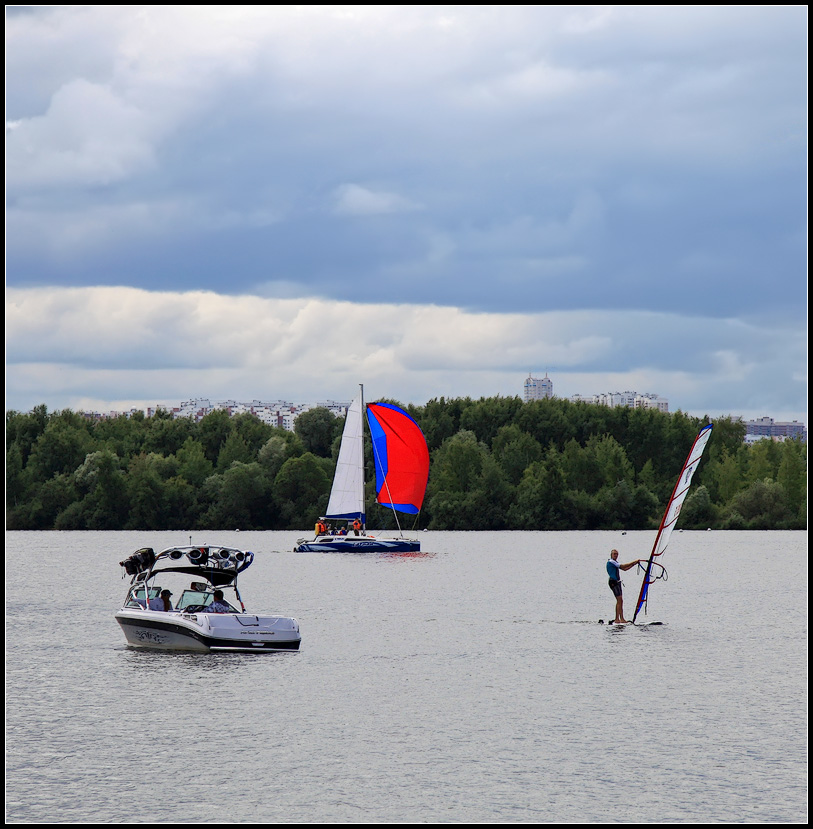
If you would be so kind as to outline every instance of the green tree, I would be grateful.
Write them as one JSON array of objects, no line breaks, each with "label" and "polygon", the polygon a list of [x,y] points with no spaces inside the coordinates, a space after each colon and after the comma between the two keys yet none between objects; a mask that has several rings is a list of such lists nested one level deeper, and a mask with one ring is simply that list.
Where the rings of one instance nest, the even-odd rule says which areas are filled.
[{"label": "green tree", "polygon": [[299,457],[305,452],[301,439],[294,433],[278,428],[259,450],[258,455],[258,461],[269,479],[273,481],[285,461],[292,457]]},{"label": "green tree", "polygon": [[716,522],[716,513],[708,490],[705,486],[701,485],[689,492],[682,507],[679,518],[679,527],[687,529],[706,529]]},{"label": "green tree", "polygon": [[305,451],[320,457],[330,458],[334,439],[344,427],[344,418],[336,418],[329,409],[322,407],[317,407],[299,414],[294,423],[295,434],[301,439]]},{"label": "green tree", "polygon": [[[782,487],[785,493],[789,512],[801,519],[805,517],[806,511],[806,444],[800,440],[787,440],[782,443],[782,455],[777,475],[777,481]],[[803,524],[799,526],[806,526],[806,518]]]},{"label": "green tree", "polygon": [[747,483],[766,479],[771,480],[776,479],[781,459],[781,451],[780,444],[770,439],[763,439],[748,447],[748,460],[746,478]]},{"label": "green tree", "polygon": [[462,407],[462,401],[448,401],[442,396],[440,399],[433,399],[428,402],[421,412],[417,413],[416,420],[420,426],[431,452],[440,447],[445,440],[453,436],[459,429],[459,424]]},{"label": "green tree", "polygon": [[6,413],[6,442],[7,450],[13,446],[17,446],[22,460],[22,465],[25,467],[34,444],[46,429],[49,419],[46,406],[42,405],[36,407],[31,413],[25,414],[12,410]]},{"label": "green tree", "polygon": [[214,468],[212,462],[206,457],[203,446],[193,438],[189,436],[177,453],[177,458],[179,465],[178,474],[193,487],[200,487],[212,473]]},{"label": "green tree", "polygon": [[604,486],[614,486],[622,482],[631,484],[634,479],[634,469],[628,458],[624,449],[615,438],[610,435],[605,435],[601,437],[593,436],[588,440],[586,450],[594,454],[600,480]]},{"label": "green tree", "polygon": [[163,515],[162,528],[169,530],[183,530],[198,526],[198,487],[194,486],[182,477],[176,476],[166,481],[163,486]]},{"label": "green tree", "polygon": [[27,499],[7,513],[7,528],[12,529],[26,529],[47,530],[52,529],[59,514],[73,503],[78,497],[71,476],[63,474],[54,476],[46,481],[34,483],[27,495]]},{"label": "green tree", "polygon": [[203,447],[207,458],[215,465],[221,449],[232,430],[232,425],[228,412],[222,409],[218,409],[207,414],[199,421],[194,435]]},{"label": "green tree", "polygon": [[129,510],[129,503],[125,476],[121,469],[119,457],[108,450],[101,450],[88,455],[83,464],[75,471],[74,478],[78,490],[87,492],[81,502],[77,518],[81,525],[69,528],[76,529],[107,530],[119,530],[125,527]]},{"label": "green tree", "polygon": [[183,446],[185,442],[194,432],[194,425],[190,418],[184,417],[175,418],[171,413],[160,408],[154,415],[146,420],[146,434],[141,449],[149,453],[174,454]]},{"label": "green tree", "polygon": [[477,439],[489,447],[501,428],[512,423],[523,404],[519,397],[494,397],[490,398],[482,398],[466,407],[460,418],[460,429],[473,432]]},{"label": "green tree", "polygon": [[97,448],[106,448],[121,458],[129,458],[142,451],[148,432],[148,427],[143,412],[138,412],[130,416],[122,414],[112,418],[104,418],[95,423],[92,428],[92,436]]},{"label": "green tree", "polygon": [[41,435],[36,439],[27,463],[27,468],[36,480],[44,481],[56,474],[71,473],[82,463],[92,444],[85,420],[72,412],[66,410],[51,418]]},{"label": "green tree", "polygon": [[492,454],[503,470],[509,482],[514,485],[518,484],[526,468],[531,464],[542,459],[543,450],[538,441],[530,435],[524,432],[514,423],[500,428],[492,444]]},{"label": "green tree", "polygon": [[235,462],[221,474],[215,474],[208,479],[204,487],[210,505],[200,521],[204,527],[214,529],[232,528],[247,529],[259,529],[267,527],[270,523],[268,508],[271,496],[269,483],[257,462],[246,464]]},{"label": "green tree", "polygon": [[248,464],[254,460],[254,455],[243,438],[238,432],[234,431],[227,438],[218,456],[216,468],[217,472],[221,473],[226,471],[234,463]]},{"label": "green tree", "polygon": [[709,462],[712,467],[710,479],[710,490],[716,502],[722,504],[730,502],[743,486],[743,477],[736,457],[727,453]]},{"label": "green tree", "polygon": [[786,495],[781,485],[768,479],[753,482],[749,487],[735,496],[727,507],[724,528],[740,528],[758,530],[781,528],[790,528],[794,522],[794,517],[787,506]]},{"label": "green tree", "polygon": [[262,421],[254,414],[246,412],[233,416],[232,421],[234,431],[242,438],[249,450],[251,459],[255,460],[260,449],[274,434],[280,430]]},{"label": "green tree", "polygon": [[274,481],[273,490],[275,500],[279,507],[279,528],[300,529],[312,525],[316,518],[325,511],[332,478],[332,464],[328,461],[328,469],[324,461],[309,451],[301,456],[290,458],[284,462]]},{"label": "green tree", "polygon": [[508,511],[508,518],[510,525],[522,529],[555,530],[569,528],[569,516],[567,512],[567,503],[562,497],[565,486],[565,480],[559,453],[552,447],[547,452],[544,460],[535,463],[527,468],[516,490],[515,498]]}]

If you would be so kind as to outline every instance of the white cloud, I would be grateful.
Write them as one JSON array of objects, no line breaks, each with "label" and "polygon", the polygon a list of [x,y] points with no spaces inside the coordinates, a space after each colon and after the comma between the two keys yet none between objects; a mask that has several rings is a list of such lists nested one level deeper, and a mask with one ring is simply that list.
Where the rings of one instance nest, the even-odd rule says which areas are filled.
[{"label": "white cloud", "polygon": [[[684,401],[685,405],[796,409],[805,405],[805,236],[806,7],[609,6],[237,6],[11,6],[6,19],[7,285],[130,285],[166,291],[14,294],[7,335],[9,401],[32,406],[49,393],[51,372],[61,400],[103,399],[106,387],[149,400],[163,388],[169,399],[202,392],[256,396],[268,385],[312,398],[312,382],[356,383],[363,373],[394,397],[517,392],[516,374],[549,367],[562,394],[600,392],[603,375]],[[362,296],[377,306],[337,301]],[[22,323],[13,302],[26,305]]]},{"label": "white cloud", "polygon": [[7,165],[7,184],[12,189],[80,185],[103,185],[119,181],[150,165],[153,160],[148,128],[144,114],[124,101],[108,88],[82,80],[73,80],[54,93],[49,110],[42,116],[15,121],[15,129],[7,133],[6,152],[11,164]]},{"label": "white cloud", "polygon": [[[348,397],[359,381],[369,387],[371,395],[422,403],[433,397],[520,395],[526,373],[550,372],[557,396],[632,389],[668,397],[671,407],[694,413],[788,416],[805,419],[806,393],[797,375],[804,360],[805,333],[766,329],[739,323],[648,312],[587,311],[534,314],[467,313],[459,309],[427,306],[366,305],[311,299],[276,299],[253,296],[224,296],[209,292],[153,293],[131,288],[91,288],[83,289],[10,289],[7,293],[7,406],[26,410],[44,401],[49,408],[78,407],[81,401],[137,401],[142,405],[174,404],[191,397],[317,400]],[[797,383],[796,409],[785,407],[780,414],[773,399],[776,383]],[[682,348],[680,365],[675,365],[675,349]]]},{"label": "white cloud", "polygon": [[359,216],[395,213],[410,210],[419,209],[419,205],[395,193],[369,188],[357,184],[350,183],[339,186],[334,193],[335,204],[334,211],[340,215],[355,215]]}]

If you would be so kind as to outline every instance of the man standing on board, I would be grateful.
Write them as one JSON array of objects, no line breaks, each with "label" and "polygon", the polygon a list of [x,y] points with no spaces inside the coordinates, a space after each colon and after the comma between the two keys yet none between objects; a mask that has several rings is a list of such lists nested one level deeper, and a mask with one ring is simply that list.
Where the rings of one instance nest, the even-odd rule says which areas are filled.
[{"label": "man standing on board", "polygon": [[612,549],[606,568],[609,576],[609,585],[611,590],[616,597],[616,607],[614,624],[625,624],[628,622],[624,619],[623,608],[623,604],[622,585],[620,577],[620,571],[626,571],[638,565],[640,560],[636,560],[625,564],[621,564],[617,561],[619,553],[616,549]]}]

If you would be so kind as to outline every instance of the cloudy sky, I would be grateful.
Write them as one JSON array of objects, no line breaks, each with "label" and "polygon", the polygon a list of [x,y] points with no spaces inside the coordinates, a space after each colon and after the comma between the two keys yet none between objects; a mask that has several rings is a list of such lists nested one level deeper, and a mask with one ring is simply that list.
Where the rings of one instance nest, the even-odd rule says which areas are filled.
[{"label": "cloudy sky", "polygon": [[177,403],[192,398],[311,402],[350,399],[360,382],[368,395],[421,404],[434,397],[518,395],[528,374],[552,377],[556,396],[630,390],[659,394],[688,413],[807,420],[807,6],[6,6],[6,406],[114,410]]}]

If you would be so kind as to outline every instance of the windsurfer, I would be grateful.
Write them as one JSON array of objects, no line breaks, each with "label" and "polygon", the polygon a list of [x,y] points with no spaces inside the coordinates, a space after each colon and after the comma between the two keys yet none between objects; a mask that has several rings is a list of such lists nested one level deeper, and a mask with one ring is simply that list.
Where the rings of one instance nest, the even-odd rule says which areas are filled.
[{"label": "windsurfer", "polygon": [[618,559],[619,553],[617,549],[613,549],[607,562],[606,569],[609,576],[609,585],[611,590],[616,598],[615,624],[626,624],[623,611],[623,604],[622,585],[620,577],[620,571],[626,571],[638,565],[639,560],[635,560],[625,564],[619,564]]}]

